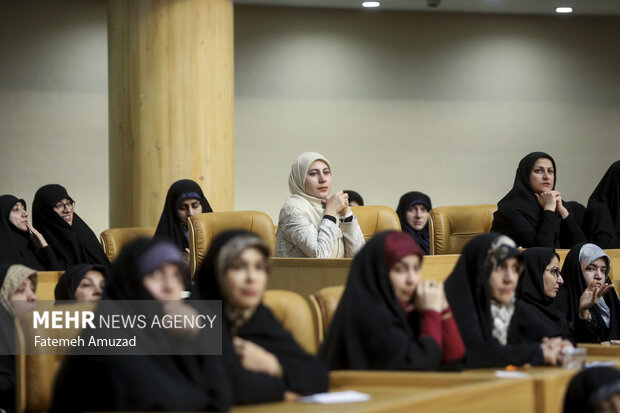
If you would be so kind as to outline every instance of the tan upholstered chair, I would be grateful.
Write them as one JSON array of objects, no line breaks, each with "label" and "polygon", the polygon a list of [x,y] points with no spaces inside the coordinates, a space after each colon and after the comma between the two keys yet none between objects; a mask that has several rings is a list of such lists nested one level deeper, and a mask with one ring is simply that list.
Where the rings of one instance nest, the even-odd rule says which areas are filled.
[{"label": "tan upholstered chair", "polygon": [[446,207],[438,207],[431,210],[429,221],[430,245],[430,254],[460,254],[465,244],[478,235],[490,231],[493,219],[493,213],[497,210],[497,206],[493,204],[486,204],[484,205],[450,206]]},{"label": "tan upholstered chair", "polygon": [[[54,381],[63,357],[59,355],[23,355],[25,347],[26,340],[33,341],[31,336],[26,337],[20,327],[17,327],[17,345],[22,350],[21,354],[16,356],[16,377],[17,413],[36,413],[48,411],[51,405]],[[78,328],[63,328],[46,330],[44,336],[52,338],[60,338],[70,339],[75,337],[80,333]],[[96,304],[92,301],[76,304],[69,304],[55,307],[54,310],[93,310]],[[32,312],[25,315],[25,321],[28,325],[32,325]],[[31,334],[37,335],[36,328]]]},{"label": "tan upholstered chair", "polygon": [[387,206],[378,205],[376,206],[357,206],[351,207],[353,214],[356,216],[365,239],[367,241],[376,233],[387,230],[392,230],[401,231],[401,228],[398,216],[394,210]]},{"label": "tan upholstered chair", "polygon": [[206,253],[213,238],[218,234],[227,230],[239,229],[254,232],[263,238],[269,247],[272,254],[275,248],[275,238],[272,219],[266,214],[258,211],[230,211],[226,212],[216,212],[200,214],[190,217],[189,232],[190,258],[190,266],[191,274],[194,274],[199,267]]},{"label": "tan upholstered chair", "polygon": [[152,238],[157,227],[128,227],[126,228],[119,228],[107,229],[101,233],[101,240],[104,251],[111,262],[117,257],[124,245],[139,237],[145,237]]},{"label": "tan upholstered chair", "polygon": [[316,333],[312,311],[308,302],[300,295],[292,291],[280,290],[267,290],[264,295],[263,302],[274,314],[276,318],[280,321],[285,329],[291,333],[300,346],[310,353],[314,355],[317,351]]},{"label": "tan upholstered chair", "polygon": [[315,314],[317,337],[317,342],[319,346],[322,342],[327,331],[330,322],[337,308],[340,299],[344,291],[344,286],[332,286],[321,289],[310,296],[310,302]]},{"label": "tan upholstered chair", "polygon": [[38,278],[36,294],[37,300],[55,300],[54,291],[59,278],[65,271],[45,271],[43,272],[37,272],[37,280]]}]

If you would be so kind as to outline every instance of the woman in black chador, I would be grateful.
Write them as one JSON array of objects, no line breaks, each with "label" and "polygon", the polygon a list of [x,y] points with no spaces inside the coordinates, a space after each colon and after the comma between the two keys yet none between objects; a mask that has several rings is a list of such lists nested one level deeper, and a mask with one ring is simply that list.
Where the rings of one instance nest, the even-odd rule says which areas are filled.
[{"label": "woman in black chador", "polygon": [[100,265],[84,264],[79,264],[69,267],[59,278],[54,291],[55,300],[60,301],[72,300],[85,301],[90,301],[99,300],[103,292],[106,277],[108,272],[108,268]]},{"label": "woman in black chador", "polygon": [[12,195],[1,195],[0,200],[0,263],[21,264],[39,271],[48,270],[59,270],[60,266],[52,249],[45,239],[28,221],[29,214],[26,209],[26,203],[23,199],[19,199]]},{"label": "woman in black chador", "polygon": [[294,398],[298,396],[328,391],[328,371],[318,359],[304,351],[262,302],[262,298],[267,282],[269,249],[263,240],[255,234],[243,231],[227,231],[215,237],[196,276],[196,289],[191,297],[206,300],[222,300],[226,323],[223,333],[222,353],[233,381],[233,388],[236,404],[258,403]]},{"label": "woman in black chador", "polygon": [[592,194],[589,198],[583,225],[589,240],[604,249],[615,248],[620,248],[620,161],[615,161],[605,174]]},{"label": "woman in black chador", "polygon": [[408,233],[413,236],[418,244],[427,256],[430,252],[430,242],[429,225],[428,223],[432,206],[431,199],[426,194],[416,191],[412,191],[401,196],[396,211],[400,221],[402,231]]},{"label": "woman in black chador", "polygon": [[502,367],[508,365],[539,364],[558,365],[562,362],[563,347],[572,345],[558,337],[549,338],[551,334],[531,339],[527,337],[529,325],[536,317],[514,296],[522,269],[522,258],[513,240],[503,235],[495,233],[488,233],[477,236],[465,246],[453,271],[445,282],[446,296],[452,307],[454,316],[466,346],[466,367],[472,368],[493,367]]},{"label": "woman in black chador", "polygon": [[458,368],[465,354],[465,348],[444,293],[442,283],[421,280],[420,269],[423,253],[413,238],[409,234],[401,232],[383,232],[373,237],[356,256],[352,264],[345,288],[319,354],[331,370],[349,369],[368,370],[438,370]]},{"label": "woman in black chador", "polygon": [[491,230],[507,235],[515,241],[518,246],[526,248],[533,247],[564,248],[570,248],[577,243],[586,241],[585,236],[559,192],[555,189],[557,181],[557,170],[555,162],[551,156],[542,152],[534,152],[529,154],[520,161],[515,177],[513,187],[503,199],[498,202],[498,209],[494,214],[494,218]]},{"label": "woman in black chador", "polygon": [[96,236],[88,226],[75,212],[74,208],[75,204],[74,200],[70,197],[65,188],[57,184],[50,184],[42,187],[36,192],[33,203],[33,225],[40,231],[54,251],[62,270],[72,265],[85,263],[90,264],[101,264],[109,267],[110,263],[101,246]]},{"label": "woman in black chador", "polygon": [[213,211],[202,190],[198,184],[191,180],[184,179],[174,182],[170,187],[167,193],[165,203],[155,234],[155,238],[164,239],[174,243],[182,251],[189,252],[189,241],[188,222],[190,217],[194,215]]},{"label": "woman in black chador", "polygon": [[620,372],[617,368],[607,367],[592,367],[581,371],[574,376],[568,386],[564,400],[563,413],[610,413],[620,411]]},{"label": "woman in black chador", "polygon": [[531,310],[532,320],[525,332],[526,337],[537,341],[542,337],[554,337],[559,336],[565,339],[571,339],[571,333],[566,317],[559,311],[555,300],[560,290],[564,288],[564,281],[559,268],[559,257],[554,249],[548,248],[532,247],[521,253],[524,259],[525,269],[520,281],[519,297],[525,307]]},{"label": "woman in black chador", "polygon": [[[146,327],[132,330],[131,335],[136,334],[136,341],[148,355],[70,355],[65,357],[56,380],[51,412],[66,413],[92,411],[227,411],[232,402],[230,383],[221,357],[182,353],[182,349],[192,343],[203,343],[204,335],[194,329],[191,335],[179,335],[180,330],[157,329],[148,322]],[[107,304],[105,309],[97,309],[96,319],[102,314],[145,314],[145,311],[126,313],[142,308],[136,301],[152,300],[160,318],[164,315],[188,315],[196,310],[182,301],[184,260],[181,253],[173,244],[140,238],[125,246],[113,265],[103,297]],[[99,328],[88,333],[98,337],[107,333]],[[114,330],[121,334],[125,334],[124,330]]]}]

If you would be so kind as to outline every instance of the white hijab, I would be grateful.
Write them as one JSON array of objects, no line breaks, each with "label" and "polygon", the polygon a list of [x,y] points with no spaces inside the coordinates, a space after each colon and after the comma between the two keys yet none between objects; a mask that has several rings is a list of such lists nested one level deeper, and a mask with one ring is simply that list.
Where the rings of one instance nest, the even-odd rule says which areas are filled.
[{"label": "white hijab", "polygon": [[292,164],[288,182],[290,194],[289,198],[286,203],[307,212],[311,222],[318,228],[324,215],[324,207],[321,199],[315,197],[310,195],[305,192],[305,181],[307,172],[314,161],[321,160],[325,162],[329,168],[331,173],[333,173],[332,167],[329,161],[322,154],[314,152],[305,152],[298,157],[296,161]]},{"label": "white hijab", "polygon": [[[579,260],[582,272],[594,261],[600,258],[604,258],[607,265],[606,277],[608,277],[611,266],[611,259],[601,248],[596,245],[591,243],[587,243],[582,246],[579,256]],[[601,311],[601,315],[608,329],[610,325],[610,310],[604,299],[602,297],[598,300],[597,304]]]}]

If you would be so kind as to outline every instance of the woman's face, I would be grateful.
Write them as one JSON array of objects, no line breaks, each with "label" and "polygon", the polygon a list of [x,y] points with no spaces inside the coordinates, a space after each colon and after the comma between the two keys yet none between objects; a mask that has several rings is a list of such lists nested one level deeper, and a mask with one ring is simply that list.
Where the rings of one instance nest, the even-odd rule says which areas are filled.
[{"label": "woman's face", "polygon": [[189,218],[195,215],[202,213],[202,206],[199,199],[192,198],[191,199],[187,199],[182,202],[179,206],[177,210],[177,216],[187,227]]},{"label": "woman's face", "polygon": [[555,172],[552,161],[546,158],[538,158],[536,161],[530,172],[530,185],[535,193],[539,194],[553,190],[555,179]]},{"label": "woman's face", "polygon": [[559,260],[555,255],[550,262],[546,267],[543,273],[543,280],[544,292],[547,297],[551,298],[555,298],[558,292],[560,287],[564,282],[560,272],[559,264]]},{"label": "woman's face", "polygon": [[420,271],[420,259],[418,255],[409,254],[398,261],[390,268],[389,273],[390,280],[394,290],[395,295],[400,302],[410,302],[415,293],[421,278]]},{"label": "woman's face", "polygon": [[588,286],[594,281],[596,281],[596,286],[600,287],[600,286],[604,285],[608,270],[607,262],[604,258],[600,258],[593,261],[586,267],[582,270],[583,276],[587,286]]},{"label": "woman's face", "polygon": [[63,198],[60,202],[56,203],[53,208],[56,213],[69,225],[72,225],[74,210],[74,202],[67,198]]},{"label": "woman's face", "polygon": [[166,263],[156,270],[146,275],[143,281],[145,287],[150,294],[157,300],[180,300],[182,297],[182,293],[184,286],[180,265],[170,263]]},{"label": "woman's face", "polygon": [[17,228],[22,231],[28,231],[28,219],[29,214],[24,207],[21,202],[17,202],[13,207],[9,215],[9,221]]},{"label": "woman's face", "polygon": [[80,282],[75,292],[75,300],[83,300],[87,301],[100,300],[105,283],[104,275],[99,271],[91,270],[86,273]]},{"label": "woman's face", "polygon": [[224,290],[231,306],[238,309],[245,310],[255,309],[260,303],[267,284],[268,275],[267,268],[267,259],[259,249],[255,248],[246,248],[226,271],[224,278]]},{"label": "woman's face", "polygon": [[10,297],[11,306],[16,316],[20,316],[26,312],[34,308],[36,300],[36,296],[34,284],[31,279],[32,278],[28,278],[23,282],[21,283],[14,293]]},{"label": "woman's face", "polygon": [[418,231],[424,228],[429,218],[429,212],[425,206],[420,204],[416,204],[409,207],[406,213],[406,218],[408,223],[414,230]]},{"label": "woman's face", "polygon": [[307,172],[305,180],[305,185],[304,190],[309,195],[321,199],[326,199],[329,195],[332,181],[331,172],[327,164],[321,160],[317,160],[312,163]]},{"label": "woman's face", "polygon": [[521,267],[516,257],[505,259],[498,268],[492,271],[489,277],[489,285],[492,297],[497,301],[505,304],[509,302],[514,295],[519,279]]}]

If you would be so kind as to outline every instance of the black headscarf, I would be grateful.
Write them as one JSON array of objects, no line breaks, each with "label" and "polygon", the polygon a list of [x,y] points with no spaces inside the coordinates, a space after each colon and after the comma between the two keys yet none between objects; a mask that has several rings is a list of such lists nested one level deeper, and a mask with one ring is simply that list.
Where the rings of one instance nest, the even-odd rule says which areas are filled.
[{"label": "black headscarf", "polygon": [[620,161],[617,161],[612,164],[599,183],[589,198],[586,213],[584,220],[584,229],[590,240],[598,245],[602,248],[620,248]]},{"label": "black headscarf", "polygon": [[585,237],[575,221],[570,209],[563,200],[563,204],[569,211],[569,216],[566,220],[562,220],[559,214],[549,211],[543,211],[530,184],[530,174],[536,161],[541,158],[549,159],[553,165],[555,177],[553,191],[557,182],[558,172],[554,159],[549,155],[543,152],[533,152],[524,157],[519,163],[512,188],[505,197],[498,202],[498,209],[494,214],[494,218],[491,230],[509,236],[520,246],[527,248],[536,246],[554,248],[569,248],[577,242],[584,241]]},{"label": "black headscarf", "polygon": [[[566,288],[560,289],[560,293],[556,299],[558,307],[569,323],[574,329],[574,339],[579,342],[597,342],[620,338],[620,305],[614,288],[603,297],[610,311],[610,324],[609,328],[604,324],[597,305],[592,306],[589,310],[592,316],[592,321],[588,322],[579,319],[579,299],[588,286],[584,278],[579,257],[582,249],[587,243],[581,243],[574,246],[567,255],[563,263],[562,274]],[[611,279],[607,276],[605,282],[611,284]],[[607,259],[608,269],[612,265]]]},{"label": "black headscarf", "polygon": [[566,201],[565,204],[567,208],[573,216],[577,225],[581,228],[583,228],[583,225],[586,211],[586,207],[582,204],[576,201]]},{"label": "black headscarf", "polygon": [[[116,355],[101,356],[66,356],[56,381],[51,412],[115,411],[227,411],[232,402],[229,379],[220,356],[182,355],[121,356]],[[125,246],[113,264],[103,298],[109,300],[155,300],[143,284],[145,276],[168,259],[159,256],[149,259],[163,242],[140,238]],[[169,334],[160,330],[158,334],[152,329],[144,329],[139,335]],[[175,247],[170,246],[177,254],[173,262],[182,265],[182,259]],[[132,304],[124,301],[118,302],[119,308]]]},{"label": "black headscarf", "polygon": [[[441,349],[434,339],[428,336],[419,337],[419,313],[415,312],[407,317],[395,294],[390,280],[387,260],[386,239],[393,232],[381,232],[368,241],[355,257],[351,266],[345,290],[340,300],[319,353],[320,358],[325,361],[330,370],[348,369],[375,370],[439,370],[443,354]],[[414,253],[422,258],[422,251],[418,249]]]},{"label": "black headscarf", "polygon": [[75,264],[87,263],[104,265],[109,267],[110,263],[97,237],[84,221],[74,211],[72,225],[64,221],[54,210],[54,205],[63,199],[73,200],[68,194],[65,188],[57,184],[51,184],[41,187],[35,194],[32,213],[34,226],[44,237],[53,250],[63,269]]},{"label": "black headscarf", "polygon": [[204,195],[202,190],[198,184],[191,180],[184,179],[174,182],[170,187],[167,193],[164,208],[157,227],[155,233],[156,238],[166,239],[172,242],[182,250],[189,247],[189,243],[184,230],[184,225],[178,218],[177,211],[180,204],[187,199],[198,199],[202,205],[202,213],[213,212],[212,208]]},{"label": "black headscarf", "polygon": [[414,191],[412,192],[408,192],[401,196],[396,211],[400,221],[402,231],[411,234],[415,239],[418,245],[421,247],[425,254],[430,254],[429,222],[419,231],[414,230],[409,224],[406,217],[407,211],[412,205],[420,204],[425,206],[430,213],[432,206],[431,199],[424,193]]},{"label": "black headscarf", "polygon": [[55,296],[55,300],[75,300],[75,293],[80,283],[88,271],[97,271],[101,273],[105,279],[108,272],[108,268],[100,265],[83,264],[79,264],[70,267],[62,274],[57,283],[54,292]]},{"label": "black headscarf", "polygon": [[[319,360],[304,351],[294,339],[289,332],[285,330],[270,310],[261,303],[246,322],[237,329],[236,334],[240,338],[254,342],[276,356],[283,369],[283,380],[264,375],[245,371],[235,357],[226,357],[232,355],[232,337],[228,336],[229,342],[224,338],[223,347],[224,356],[234,377],[235,397],[237,403],[252,403],[281,400],[285,389],[300,394],[308,394],[327,391],[328,385],[328,372]],[[226,264],[221,256],[222,251],[241,238],[245,238],[245,244],[259,249],[267,260],[270,252],[263,241],[254,241],[259,237],[255,234],[245,231],[227,231],[216,235],[196,276],[195,290],[191,297],[206,300],[222,300],[225,309],[230,305],[222,292],[219,280],[228,268],[218,268]],[[224,334],[229,334],[234,320],[228,319],[229,327]],[[233,257],[228,257],[229,262]]]},{"label": "black headscarf", "polygon": [[364,201],[362,197],[358,192],[351,190],[344,190],[343,192],[347,194],[348,194],[349,198],[348,197],[349,203],[353,202],[357,202],[359,206],[364,206]]},{"label": "black headscarf", "polygon": [[600,402],[613,395],[620,393],[620,372],[616,368],[608,367],[592,367],[581,371],[572,378],[567,389],[564,400],[563,413],[595,413]]},{"label": "black headscarf", "polygon": [[16,264],[21,264],[40,271],[56,269],[58,265],[55,259],[48,260],[45,255],[39,252],[30,239],[29,231],[23,231],[19,229],[9,220],[9,216],[14,206],[20,201],[26,210],[26,204],[24,200],[11,195],[2,195],[0,198],[0,262]]},{"label": "black headscarf", "polygon": [[548,248],[533,247],[528,249],[522,253],[524,260],[524,272],[520,280],[519,293],[524,305],[531,307],[536,318],[528,323],[528,334],[535,339],[542,337],[555,337],[560,336],[564,338],[570,338],[569,326],[565,317],[556,307],[554,298],[550,298],[546,296],[544,288],[543,274],[547,266],[551,261],[554,256],[560,259],[555,250]]},{"label": "black headscarf", "polygon": [[454,269],[444,284],[447,298],[452,308],[454,316],[466,346],[467,354],[466,366],[471,368],[486,367],[498,367],[510,364],[521,365],[531,361],[540,350],[540,342],[529,342],[522,337],[523,328],[518,322],[524,306],[517,300],[509,328],[507,345],[502,345],[492,334],[493,322],[490,306],[492,297],[488,280],[492,269],[511,257],[519,256],[518,250],[497,233],[488,233],[477,236],[465,246]]}]

